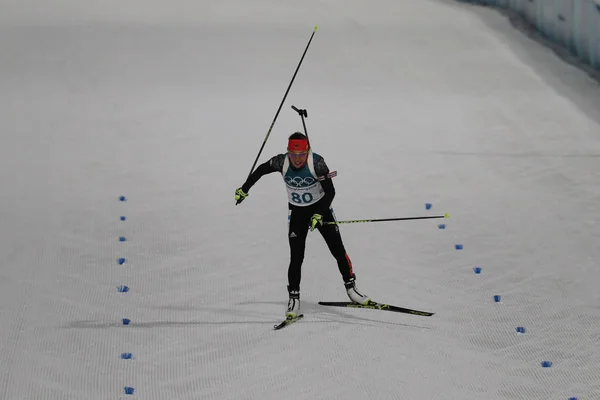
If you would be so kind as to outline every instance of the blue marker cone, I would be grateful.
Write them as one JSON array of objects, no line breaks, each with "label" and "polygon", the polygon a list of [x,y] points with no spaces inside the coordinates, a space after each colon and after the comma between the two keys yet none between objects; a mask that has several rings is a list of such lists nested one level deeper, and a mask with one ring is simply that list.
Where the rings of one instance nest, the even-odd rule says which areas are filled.
[{"label": "blue marker cone", "polygon": [[499,295],[494,295],[494,302],[500,302],[501,300],[501,296]]},{"label": "blue marker cone", "polygon": [[123,325],[129,325],[131,321],[130,319],[124,318],[122,320]]},{"label": "blue marker cone", "polygon": [[125,285],[121,285],[117,286],[118,293],[119,292],[124,293],[129,291],[129,287]]},{"label": "blue marker cone", "polygon": [[134,394],[134,390],[136,390],[132,387],[124,387],[124,390],[125,394],[129,395],[133,395]]},{"label": "blue marker cone", "polygon": [[477,267],[473,268],[473,269],[475,273],[476,274],[480,274],[482,270],[480,267]]},{"label": "blue marker cone", "polygon": [[527,330],[523,327],[517,327],[516,330],[517,333],[525,333],[526,331]]},{"label": "blue marker cone", "polygon": [[548,368],[552,366],[552,362],[548,361],[542,361],[541,366],[545,368]]},{"label": "blue marker cone", "polygon": [[125,263],[126,259],[124,258],[119,258],[117,261],[119,265],[123,265]]},{"label": "blue marker cone", "polygon": [[120,219],[122,221],[126,221],[126,217],[125,216],[121,216]]},{"label": "blue marker cone", "polygon": [[127,359],[132,359],[133,356],[132,353],[122,353],[121,356],[122,359],[129,360]]},{"label": "blue marker cone", "polygon": [[126,240],[127,239],[123,236],[119,237],[119,239],[120,242],[125,242]]},{"label": "blue marker cone", "polygon": [[427,210],[431,209],[432,205],[431,203],[426,203],[425,206],[426,210]]},{"label": "blue marker cone", "polygon": [[123,202],[126,201],[126,197],[125,196],[121,196],[120,195],[119,200]]},{"label": "blue marker cone", "polygon": [[461,250],[463,249],[463,245],[461,244],[456,244],[455,247],[456,250]]},{"label": "blue marker cone", "polygon": [[446,225],[444,224],[439,224],[438,227],[440,229],[445,229],[446,227]]}]

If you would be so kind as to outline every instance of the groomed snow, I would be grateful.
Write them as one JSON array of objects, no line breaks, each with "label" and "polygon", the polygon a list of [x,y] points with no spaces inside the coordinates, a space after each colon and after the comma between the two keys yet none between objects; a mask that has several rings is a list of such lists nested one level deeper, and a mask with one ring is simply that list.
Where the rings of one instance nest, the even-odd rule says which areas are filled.
[{"label": "groomed snow", "polygon": [[[105,1],[101,2],[6,0],[0,19],[0,223],[0,399],[16,399],[402,399],[600,399],[600,215],[600,92],[596,81],[512,27],[507,18],[492,9],[439,0],[327,1]],[[450,214],[450,219],[341,225],[341,232],[362,290],[378,301],[435,312],[433,317],[321,307],[317,301],[347,301],[338,268],[318,233],[309,234],[301,287],[304,320],[281,331],[271,330],[285,313],[288,256],[286,195],[280,176],[267,175],[253,187],[245,202],[235,207],[234,190],[245,181],[315,24],[320,26],[258,162],[285,151],[287,135],[303,127],[290,105],[308,109],[307,127],[313,147],[337,173],[334,209],[339,220]]]}]

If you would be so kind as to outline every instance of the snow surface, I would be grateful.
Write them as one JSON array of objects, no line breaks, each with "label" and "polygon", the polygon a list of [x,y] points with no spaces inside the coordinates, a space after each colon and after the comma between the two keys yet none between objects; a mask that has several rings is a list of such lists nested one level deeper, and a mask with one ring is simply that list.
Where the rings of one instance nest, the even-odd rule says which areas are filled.
[{"label": "snow surface", "polygon": [[[600,92],[596,81],[513,28],[505,17],[492,9],[439,0],[321,1],[230,0],[218,2],[3,0],[0,34],[0,185],[0,399],[542,399],[600,399],[600,215]],[[358,277],[359,288],[378,301],[435,312],[433,317],[321,307],[317,301],[347,301],[337,266],[318,233],[309,234],[301,291],[304,320],[281,331],[271,330],[285,312],[288,256],[286,193],[277,174],[264,177],[237,208],[232,195],[247,176],[315,24],[320,25],[259,162],[285,150],[287,135],[303,127],[290,105],[308,109],[307,127],[314,148],[337,173],[334,206],[338,220],[450,214],[450,219],[342,225],[341,232]]]}]

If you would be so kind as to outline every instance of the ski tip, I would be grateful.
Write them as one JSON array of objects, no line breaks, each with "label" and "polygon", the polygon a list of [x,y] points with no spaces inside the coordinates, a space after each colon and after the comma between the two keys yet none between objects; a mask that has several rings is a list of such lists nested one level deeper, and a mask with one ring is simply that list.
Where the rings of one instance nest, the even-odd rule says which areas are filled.
[{"label": "ski tip", "polygon": [[315,33],[318,29],[318,25],[315,25],[314,27],[314,31]]},{"label": "ski tip", "polygon": [[449,212],[448,214],[447,212],[444,216],[444,218],[450,218]]}]

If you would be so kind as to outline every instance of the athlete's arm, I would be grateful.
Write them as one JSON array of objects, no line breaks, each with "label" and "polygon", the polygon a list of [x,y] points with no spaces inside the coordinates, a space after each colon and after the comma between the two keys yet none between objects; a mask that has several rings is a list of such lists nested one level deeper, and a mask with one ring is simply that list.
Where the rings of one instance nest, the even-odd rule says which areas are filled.
[{"label": "athlete's arm", "polygon": [[262,164],[257,167],[242,186],[242,190],[246,193],[248,193],[250,189],[262,176],[275,172],[281,172],[283,168],[283,163],[285,159],[286,155],[284,154],[280,154],[273,157],[269,160]]},{"label": "athlete's arm", "polygon": [[[336,194],[332,179],[331,178],[327,178],[320,182],[320,183],[324,191],[324,196],[318,201],[319,207],[319,214],[325,215],[328,211]],[[316,175],[319,177],[325,176],[326,177],[329,172],[329,169],[326,163],[322,157],[318,156],[319,157],[315,157],[314,166]]]}]

